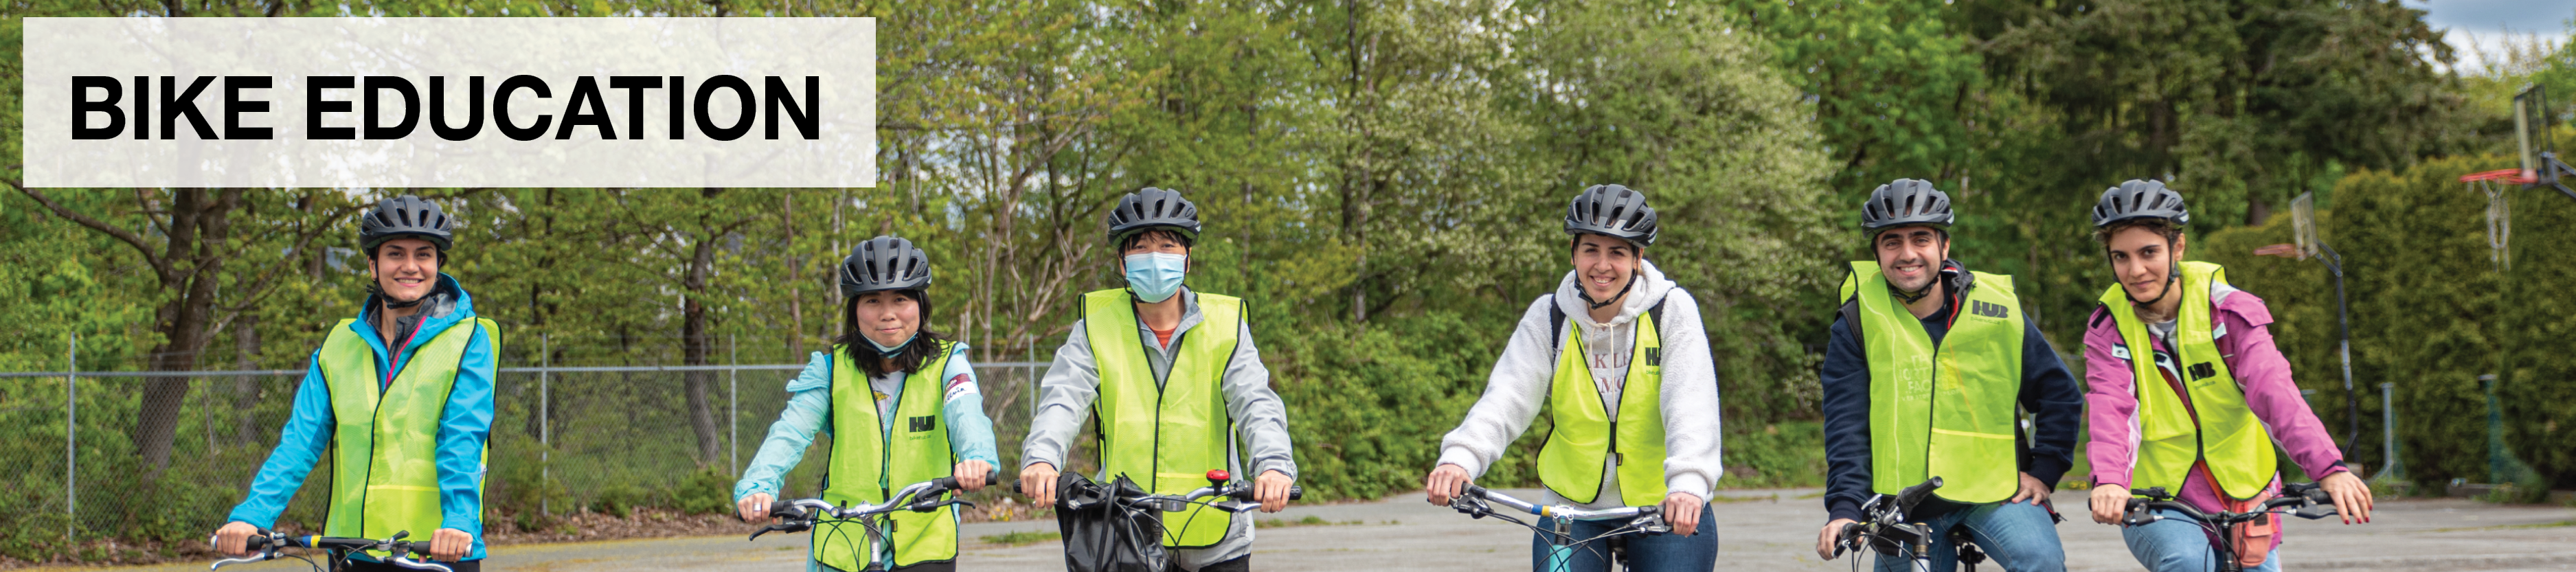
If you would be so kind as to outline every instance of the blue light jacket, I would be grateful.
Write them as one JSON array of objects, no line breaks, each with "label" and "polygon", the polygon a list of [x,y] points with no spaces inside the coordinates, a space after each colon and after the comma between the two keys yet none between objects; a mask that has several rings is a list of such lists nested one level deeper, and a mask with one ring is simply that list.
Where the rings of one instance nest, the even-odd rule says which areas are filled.
[{"label": "blue light jacket", "polygon": [[[460,529],[474,537],[467,561],[485,558],[480,485],[486,469],[482,457],[494,415],[494,383],[497,367],[496,342],[478,333],[468,344],[440,420],[435,459],[441,498],[442,528]],[[335,422],[327,382],[318,366],[318,350],[308,359],[307,374],[297,390],[292,412],[282,429],[280,441],[255,476],[244,498],[227,518],[269,529],[330,445]],[[474,313],[470,297],[453,277],[442,273],[435,293],[452,298],[452,308],[425,308],[417,331],[400,351],[401,361],[407,361],[417,349],[451,327],[470,327]],[[363,305],[358,321],[347,326],[371,347],[380,378],[396,360],[388,358],[387,344],[372,325],[377,302],[372,296]],[[412,531],[412,539],[427,540],[432,531]],[[372,560],[362,553],[355,557]]]},{"label": "blue light jacket", "polygon": [[[776,499],[784,475],[800,463],[818,431],[828,434],[831,430],[828,421],[831,410],[830,380],[832,371],[831,354],[812,351],[807,365],[785,389],[792,394],[778,421],[773,424],[754,459],[746,467],[733,492],[737,500],[755,493],[769,493]],[[958,461],[981,460],[999,467],[991,421],[982,410],[980,388],[949,398],[942,408],[942,415],[947,424],[951,446]],[[966,356],[967,344],[957,343],[940,379],[953,379],[959,375],[967,376],[966,387],[975,389],[979,383]],[[890,406],[900,408],[901,391],[889,398],[897,402]],[[891,431],[890,423],[881,429]]]}]

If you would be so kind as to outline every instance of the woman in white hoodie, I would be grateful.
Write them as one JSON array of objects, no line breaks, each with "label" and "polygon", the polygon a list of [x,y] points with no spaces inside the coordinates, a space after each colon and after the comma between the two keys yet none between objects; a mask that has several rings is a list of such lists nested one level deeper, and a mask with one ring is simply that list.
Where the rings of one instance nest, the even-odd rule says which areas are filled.
[{"label": "woman in white hoodie", "polygon": [[[1539,297],[1528,308],[1491,373],[1485,392],[1458,427],[1444,437],[1439,463],[1426,479],[1429,502],[1443,506],[1498,460],[1541,412],[1552,416],[1553,428],[1537,460],[1548,503],[1595,509],[1628,506],[1660,506],[1673,532],[1628,540],[1629,568],[1642,572],[1711,570],[1719,544],[1714,531],[1699,526],[1711,490],[1720,474],[1720,410],[1715,370],[1695,301],[1642,256],[1657,234],[1657,219],[1642,193],[1616,184],[1589,187],[1571,202],[1565,224],[1573,267],[1553,294]],[[1598,551],[1577,550],[1570,570],[1606,570]],[[1591,538],[1621,523],[1576,522],[1573,538]],[[1547,569],[1550,543],[1534,534],[1533,569]]]}]

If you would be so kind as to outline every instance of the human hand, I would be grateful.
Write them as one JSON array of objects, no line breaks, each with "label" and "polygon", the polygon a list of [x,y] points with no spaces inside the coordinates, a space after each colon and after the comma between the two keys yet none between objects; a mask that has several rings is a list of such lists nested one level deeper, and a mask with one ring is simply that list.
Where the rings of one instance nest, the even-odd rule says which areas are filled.
[{"label": "human hand", "polygon": [[1700,520],[1702,509],[1707,501],[1690,493],[1674,492],[1669,494],[1662,504],[1662,511],[1668,524],[1672,526],[1672,533],[1682,536],[1694,536]]},{"label": "human hand", "polygon": [[1024,467],[1020,475],[1021,492],[1032,499],[1033,503],[1039,506],[1055,506],[1057,482],[1059,474],[1055,466],[1049,463],[1040,462],[1030,464]]},{"label": "human hand", "polygon": [[1854,519],[1840,518],[1831,520],[1820,530],[1816,551],[1820,558],[1827,560],[1835,559],[1836,553],[1835,548],[1840,539],[1841,532],[1846,526],[1857,523]]},{"label": "human hand", "polygon": [[1464,487],[1471,480],[1464,468],[1454,464],[1440,464],[1426,478],[1426,494],[1428,502],[1433,505],[1446,506],[1453,499],[1461,495]]}]

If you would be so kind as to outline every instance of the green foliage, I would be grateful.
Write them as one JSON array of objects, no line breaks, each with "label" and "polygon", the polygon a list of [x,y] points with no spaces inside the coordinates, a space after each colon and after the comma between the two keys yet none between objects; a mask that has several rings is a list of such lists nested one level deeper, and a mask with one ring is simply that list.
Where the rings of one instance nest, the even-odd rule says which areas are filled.
[{"label": "green foliage", "polygon": [[[2576,202],[2548,190],[2511,188],[2514,257],[2509,281],[2494,263],[2485,228],[2488,198],[2457,179],[2459,175],[2509,166],[2510,157],[2488,156],[2427,161],[2405,171],[2362,171],[2336,185],[2336,208],[2318,213],[2323,240],[2344,255],[2352,322],[2354,386],[2363,393],[2362,444],[2353,460],[2376,468],[2386,462],[2378,444],[2380,412],[2377,383],[2395,382],[2400,444],[2409,476],[2424,490],[2437,490],[2453,477],[2490,483],[2486,400],[2479,376],[2510,368],[2499,392],[2508,429],[2505,442],[2559,487],[2576,482],[2576,470],[2567,463],[2568,434],[2555,421],[2570,418],[2568,380],[2576,365],[2562,350],[2570,329],[2559,317],[2575,309],[2545,286],[2576,275],[2576,260],[2564,254],[2569,238],[2561,230],[2576,222]],[[2280,214],[2263,225],[2219,232],[2192,246],[2190,254],[2226,265],[2233,283],[2264,298],[2277,320],[2272,329],[2302,388],[2316,390],[2309,403],[2340,442],[2346,423],[2331,278],[2320,264],[2251,256],[2253,248],[2292,241],[2289,217]]]}]

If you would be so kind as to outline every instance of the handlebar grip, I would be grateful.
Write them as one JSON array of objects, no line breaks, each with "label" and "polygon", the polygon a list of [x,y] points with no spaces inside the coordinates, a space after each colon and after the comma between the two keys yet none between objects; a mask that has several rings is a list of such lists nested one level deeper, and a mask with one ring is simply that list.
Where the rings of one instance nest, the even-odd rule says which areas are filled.
[{"label": "handlebar grip", "polygon": [[1944,482],[1941,477],[1936,476],[1930,478],[1923,482],[1902,490],[1895,499],[1897,506],[1909,512],[1915,506],[1931,495],[1933,491],[1943,486]]},{"label": "handlebar grip", "polygon": [[931,481],[933,487],[939,491],[960,490],[961,488],[960,484],[954,476],[949,477],[940,477],[936,478]]},{"label": "handlebar grip", "polygon": [[1292,486],[1289,490],[1287,499],[1293,501],[1302,499],[1302,486]]},{"label": "handlebar grip", "polygon": [[1475,484],[1469,483],[1464,485],[1460,496],[1482,499],[1486,496],[1487,489]]}]

